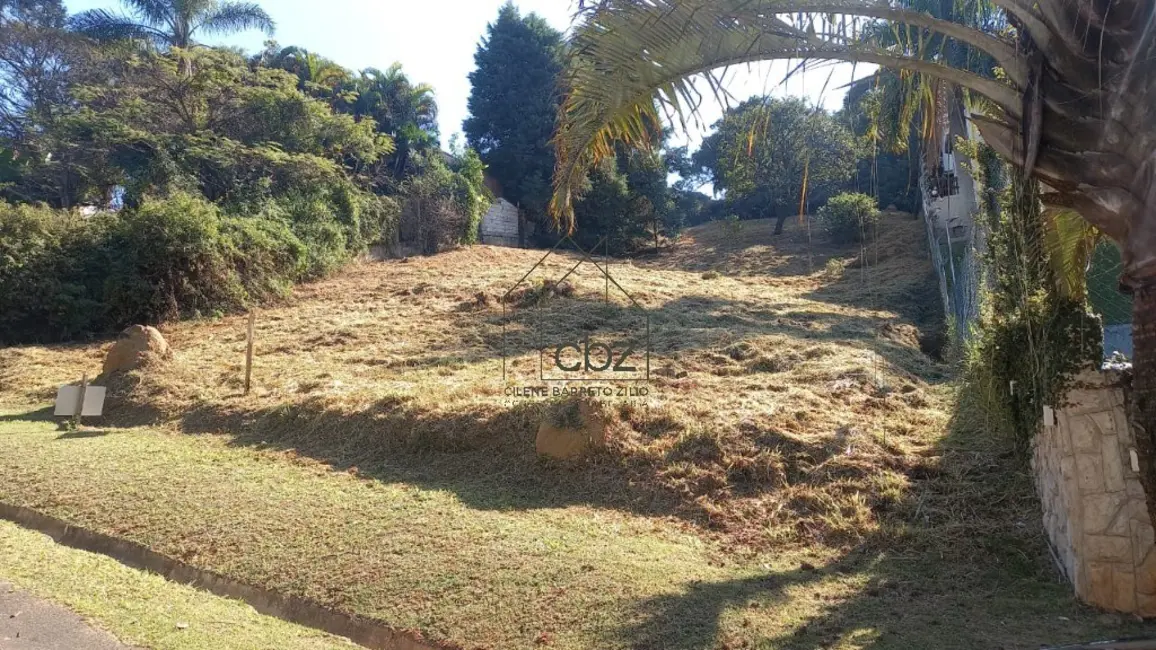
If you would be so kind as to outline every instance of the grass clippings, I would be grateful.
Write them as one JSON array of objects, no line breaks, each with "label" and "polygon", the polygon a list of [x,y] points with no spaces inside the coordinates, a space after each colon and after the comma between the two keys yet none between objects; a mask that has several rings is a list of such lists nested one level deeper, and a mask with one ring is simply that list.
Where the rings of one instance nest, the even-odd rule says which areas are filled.
[{"label": "grass clippings", "polygon": [[[673,250],[648,260],[613,261],[608,268],[627,298],[587,263],[567,279],[573,290],[543,293],[506,304],[477,295],[502,296],[542,253],[478,246],[428,258],[355,265],[335,278],[299,288],[293,302],[258,314],[253,395],[242,396],[244,318],[175,323],[162,328],[175,352],[171,363],[111,380],[106,435],[61,436],[33,410],[0,421],[0,499],[138,542],[191,564],[468,647],[509,648],[1030,648],[1144,628],[1079,607],[1050,564],[1030,481],[1022,462],[997,441],[949,430],[954,401],[950,370],[922,350],[943,320],[920,221],[890,214],[876,247],[866,252],[809,245],[803,231],[771,236],[772,222],[745,222],[737,238],[718,224],[691,229]],[[627,332],[640,322],[631,298],[646,308],[651,335],[649,396],[615,403],[617,427],[607,449],[579,464],[545,462],[534,455],[534,436],[550,403],[511,397],[509,389],[538,384],[540,343]],[[44,404],[60,384],[100,365],[103,344],[0,349],[0,404]],[[578,261],[566,255],[549,258],[527,287],[549,287]]]}]

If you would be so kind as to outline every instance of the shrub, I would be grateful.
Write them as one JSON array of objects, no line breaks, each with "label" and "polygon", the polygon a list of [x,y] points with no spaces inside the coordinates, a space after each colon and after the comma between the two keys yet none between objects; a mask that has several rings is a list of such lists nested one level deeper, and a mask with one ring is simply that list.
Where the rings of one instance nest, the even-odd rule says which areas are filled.
[{"label": "shrub", "polygon": [[249,218],[228,216],[221,220],[221,231],[226,240],[232,264],[236,270],[250,302],[285,297],[292,288],[293,283],[304,276],[308,262],[308,249],[284,222],[258,217]]},{"label": "shrub", "polygon": [[[84,334],[112,331],[134,323],[154,323],[172,318],[216,313],[244,308],[250,303],[283,297],[297,280],[327,272],[349,256],[349,230],[327,201],[307,197],[279,206],[278,210],[250,217],[223,214],[214,204],[179,192],[165,199],[145,198],[137,208],[116,213],[105,213],[86,219],[70,212],[37,207],[0,205],[0,343],[65,340]],[[388,204],[380,205],[381,220],[388,218]],[[360,208],[349,211],[355,219]]]},{"label": "shrub", "polygon": [[75,283],[74,275],[66,272],[80,262],[64,253],[70,241],[84,241],[87,224],[75,214],[33,206],[16,206],[0,203],[0,343],[24,340],[68,338],[91,327],[92,321],[102,316],[101,305],[89,297],[84,287]]},{"label": "shrub", "polygon": [[842,193],[831,198],[818,212],[818,221],[834,244],[844,244],[863,241],[864,236],[876,226],[879,220],[879,210],[874,198],[863,193]]},{"label": "shrub", "polygon": [[108,218],[113,219],[104,248],[96,257],[107,257],[108,274],[103,287],[103,300],[110,325],[159,321],[176,317],[239,308],[245,306],[247,295],[236,268],[229,241],[221,234],[221,215],[215,205],[182,193],[163,200],[146,199],[139,209]]}]

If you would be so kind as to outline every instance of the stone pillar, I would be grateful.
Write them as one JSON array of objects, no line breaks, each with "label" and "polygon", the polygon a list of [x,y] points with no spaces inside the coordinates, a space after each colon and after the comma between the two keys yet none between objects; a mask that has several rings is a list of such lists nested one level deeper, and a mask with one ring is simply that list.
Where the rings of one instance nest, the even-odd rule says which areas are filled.
[{"label": "stone pillar", "polygon": [[1127,379],[1117,371],[1088,371],[1080,374],[1061,407],[1056,410],[1054,426],[1045,426],[1033,442],[1032,463],[1037,489],[1042,503],[1044,526],[1057,563],[1082,601],[1104,609],[1156,617],[1156,555],[1154,534],[1134,461],[1135,447],[1126,412],[1123,382]]}]

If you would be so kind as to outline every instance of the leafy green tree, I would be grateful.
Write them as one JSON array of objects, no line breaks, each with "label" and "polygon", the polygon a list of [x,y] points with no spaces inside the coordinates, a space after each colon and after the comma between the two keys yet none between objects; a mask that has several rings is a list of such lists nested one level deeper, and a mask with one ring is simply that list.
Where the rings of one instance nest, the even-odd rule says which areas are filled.
[{"label": "leafy green tree", "polygon": [[43,161],[49,149],[46,144],[56,117],[68,109],[68,87],[73,67],[82,56],[84,48],[81,40],[67,30],[67,16],[60,0],[22,0],[11,2],[0,2],[0,196],[29,201],[42,200],[58,204],[68,204],[67,192],[62,194],[54,190],[70,185],[64,177],[30,177],[26,173],[32,161]]},{"label": "leafy green tree", "polygon": [[856,148],[850,131],[822,109],[812,108],[798,98],[783,99],[761,97],[750,99],[730,111],[715,125],[716,131],[706,138],[694,160],[710,172],[716,190],[725,191],[727,202],[736,213],[747,218],[777,218],[775,234],[781,233],[787,217],[798,214],[801,206],[809,212],[843,187],[855,172]]},{"label": "leafy green tree", "polygon": [[437,118],[437,106],[432,86],[422,83],[414,84],[403,71],[400,63],[395,63],[384,71],[373,68],[362,70],[359,75],[340,88],[341,100],[336,105],[338,110],[350,113],[357,117],[368,117],[374,121],[379,131],[390,136],[397,145],[390,168],[394,178],[401,178],[415,170],[409,166],[411,155],[416,152],[425,152],[436,147],[439,141]]},{"label": "leafy green tree", "polygon": [[147,42],[163,48],[172,47],[187,49],[197,44],[194,38],[199,32],[209,35],[224,35],[255,28],[271,35],[274,29],[275,23],[259,5],[249,2],[221,2],[217,0],[122,0],[129,14],[116,14],[104,9],[89,10],[76,15],[72,20],[76,30],[88,36],[101,40],[137,40]]},{"label": "leafy green tree", "polygon": [[885,70],[876,75],[852,84],[844,100],[844,106],[837,116],[852,132],[859,141],[861,155],[851,190],[876,194],[880,206],[894,205],[903,211],[916,212],[919,208],[919,165],[917,136],[911,126],[898,118],[902,108],[899,104],[901,90],[899,81],[895,74]]},{"label": "leafy green tree", "polygon": [[116,184],[126,187],[130,204],[148,193],[175,187],[199,191],[212,201],[231,203],[253,202],[291,190],[342,181],[346,167],[354,172],[371,166],[392,149],[391,139],[376,132],[371,121],[356,121],[351,115],[335,114],[326,103],[303,94],[297,87],[297,78],[281,70],[249,67],[240,55],[224,50],[196,49],[181,58],[194,64],[190,73],[184,73],[174,56],[152,53],[125,58],[112,55],[91,66],[72,91],[76,112],[60,120],[56,156],[83,170],[88,187],[81,192],[91,199],[104,198]]},{"label": "leafy green tree", "polygon": [[334,98],[339,87],[346,85],[351,81],[349,71],[329,59],[298,46],[279,48],[275,41],[267,41],[265,50],[254,58],[254,63],[261,66],[282,69],[297,76],[299,89],[313,96],[321,98]]},{"label": "leafy green tree", "polygon": [[563,44],[561,35],[536,14],[522,15],[511,2],[502,7],[496,20],[487,27],[487,35],[475,53],[476,69],[470,73],[471,93],[468,101],[469,115],[463,126],[469,145],[478,151],[490,174],[500,185],[504,198],[520,206],[530,218],[543,221],[550,192],[550,180],[554,167],[554,155],[550,145],[561,95],[558,83],[562,65]]}]

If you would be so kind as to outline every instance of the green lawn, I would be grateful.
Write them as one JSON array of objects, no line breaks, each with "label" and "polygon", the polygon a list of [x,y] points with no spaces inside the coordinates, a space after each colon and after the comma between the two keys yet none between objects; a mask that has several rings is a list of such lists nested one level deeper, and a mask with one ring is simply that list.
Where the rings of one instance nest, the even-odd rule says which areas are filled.
[{"label": "green lawn", "polygon": [[[476,490],[495,490],[485,499],[423,479],[413,468],[384,466],[367,475],[334,469],[298,454],[237,444],[232,438],[130,428],[63,434],[39,412],[0,417],[0,498],[92,529],[140,542],[172,557],[240,579],[473,648],[813,648],[1027,648],[1143,630],[1139,625],[1079,607],[1055,579],[1031,522],[1020,522],[1024,536],[981,525],[921,518],[937,495],[923,492],[928,505],[909,525],[890,525],[884,535],[841,550],[793,548],[758,555],[728,547],[678,520],[583,505],[530,507],[525,501],[503,502],[500,486],[477,483]],[[10,558],[0,559],[0,574],[42,594],[60,593],[62,577]],[[966,476],[942,479],[985,482],[982,472],[971,465]],[[1001,489],[1023,489],[1027,483],[1003,480]],[[159,633],[143,640],[166,648]],[[216,647],[251,647],[238,639]]]},{"label": "green lawn", "polygon": [[351,650],[356,647],[347,640],[259,614],[245,603],[217,597],[190,587],[168,582],[158,575],[129,568],[107,557],[58,545],[46,536],[0,520],[0,578],[41,598],[58,603],[80,614],[95,625],[108,631],[126,644],[158,650],[260,650],[275,648],[282,650]]}]

